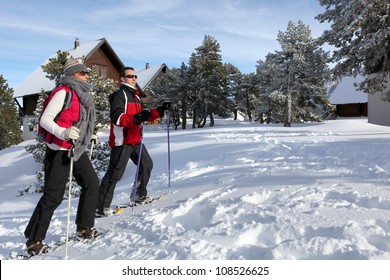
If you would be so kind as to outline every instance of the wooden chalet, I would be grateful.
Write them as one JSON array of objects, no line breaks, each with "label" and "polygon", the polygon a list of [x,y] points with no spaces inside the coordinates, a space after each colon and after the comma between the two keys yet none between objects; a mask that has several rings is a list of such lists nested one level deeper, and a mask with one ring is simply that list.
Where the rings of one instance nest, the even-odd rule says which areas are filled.
[{"label": "wooden chalet", "polygon": [[148,87],[153,84],[153,82],[159,79],[162,75],[166,73],[167,69],[167,68],[166,64],[163,64],[154,66],[150,66],[149,63],[146,63],[145,69],[137,70],[136,73],[138,77],[137,80],[138,85],[147,93],[148,91]]},{"label": "wooden chalet", "polygon": [[[94,67],[98,68],[98,72],[101,76],[118,80],[119,71],[124,67],[124,65],[109,44],[105,38],[104,38],[81,45],[80,46],[78,38],[74,43],[74,48],[67,51],[71,57],[78,58],[85,57],[85,65],[90,68]],[[23,107],[18,103],[20,110],[22,116],[32,116],[37,104],[40,91],[51,92],[55,87],[55,81],[47,78],[46,74],[40,65],[36,70],[23,81],[19,86],[14,89],[14,99],[22,97],[23,103]],[[55,53],[46,60],[42,65],[48,64],[50,58],[56,58],[58,53]]]},{"label": "wooden chalet", "polygon": [[[23,124],[24,138],[26,140],[31,139],[35,137],[29,124],[31,118],[35,118],[34,114],[40,94],[42,90],[48,93],[52,91],[56,86],[55,81],[48,79],[41,66],[40,66],[32,73],[19,85],[15,88],[13,97],[18,105]],[[79,58],[84,57],[86,66],[90,68],[96,67],[100,76],[107,77],[119,82],[119,71],[125,66],[109,44],[105,38],[104,38],[81,45],[76,37],[73,48],[67,51],[70,57]],[[138,76],[138,85],[144,90],[156,79],[161,75],[166,72],[167,66],[164,64],[151,67],[146,62],[146,68],[136,71]],[[57,52],[45,61],[42,65],[48,64],[50,58],[57,58]],[[22,100],[22,105],[18,102],[18,98]]]}]

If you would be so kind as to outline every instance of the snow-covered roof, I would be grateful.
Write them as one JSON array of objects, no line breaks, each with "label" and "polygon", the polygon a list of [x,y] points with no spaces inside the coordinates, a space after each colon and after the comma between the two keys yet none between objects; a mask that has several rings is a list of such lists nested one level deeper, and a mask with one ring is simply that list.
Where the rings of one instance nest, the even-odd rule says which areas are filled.
[{"label": "snow-covered roof", "polygon": [[143,89],[145,89],[150,83],[160,72],[161,71],[165,71],[165,68],[168,67],[164,64],[160,64],[162,65],[158,65],[150,67],[145,68],[138,71],[136,71],[138,77],[137,80],[138,85]]},{"label": "snow-covered roof", "polygon": [[359,91],[355,88],[354,83],[358,83],[362,81],[364,77],[360,76],[354,77],[346,76],[336,85],[333,91],[331,91],[332,87],[329,91],[329,98],[332,104],[341,104],[360,103],[364,103],[368,102],[368,97],[366,93]]},{"label": "snow-covered roof", "polygon": [[[14,89],[14,98],[29,95],[39,94],[42,90],[46,91],[50,91],[54,89],[55,85],[55,81],[47,78],[46,75],[41,66],[47,64],[50,58],[54,58],[57,57],[57,52],[52,55],[45,61],[36,69],[20,84]],[[88,58],[94,51],[107,41],[103,38],[98,40],[87,43],[81,45],[75,49],[71,49],[67,51],[71,57],[77,58],[84,57]]]},{"label": "snow-covered roof", "polygon": [[[14,89],[14,93],[13,98],[29,95],[37,94],[43,90],[48,91],[52,90],[55,86],[55,81],[49,79],[45,77],[46,73],[45,75],[40,65],[40,67],[36,69],[28,76],[26,80],[25,80]],[[49,60],[47,60],[41,65],[47,64]]]},{"label": "snow-covered roof", "polygon": [[[39,94],[43,90],[47,92],[53,90],[55,87],[55,81],[50,79],[46,77],[46,74],[43,70],[41,66],[40,66],[32,72],[25,80],[14,89],[14,98],[28,95],[32,95]],[[137,82],[139,86],[144,90],[150,83],[161,71],[165,71],[167,66],[164,64],[144,68],[136,72],[138,76]],[[104,38],[98,40],[87,43],[81,45],[75,49],[66,50],[70,56],[75,58],[84,57],[87,59],[91,55],[104,43],[108,44]],[[44,62],[41,65],[47,64],[51,58],[57,57],[57,52],[52,55]]]}]

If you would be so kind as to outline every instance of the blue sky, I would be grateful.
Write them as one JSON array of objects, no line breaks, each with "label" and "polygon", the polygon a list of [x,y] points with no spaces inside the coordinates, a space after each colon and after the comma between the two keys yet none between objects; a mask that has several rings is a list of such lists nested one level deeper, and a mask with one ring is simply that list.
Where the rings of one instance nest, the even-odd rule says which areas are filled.
[{"label": "blue sky", "polygon": [[137,70],[142,69],[149,62],[151,66],[164,63],[170,68],[179,67],[182,62],[188,64],[189,57],[202,42],[205,35],[213,36],[219,43],[221,48],[222,61],[236,66],[244,73],[254,72],[258,59],[264,59],[266,54],[280,49],[276,38],[279,31],[286,31],[289,19],[295,23],[301,20],[311,28],[313,37],[318,37],[328,27],[313,18],[324,11],[317,0],[275,0],[271,1],[261,0],[163,0],[138,1],[128,0],[65,0],[61,1],[43,0],[14,0],[10,1],[0,0],[0,72],[7,81],[10,87],[15,87],[57,50],[67,50],[73,48],[73,42],[77,36],[81,44],[105,37],[123,63],[128,66],[132,66]]}]

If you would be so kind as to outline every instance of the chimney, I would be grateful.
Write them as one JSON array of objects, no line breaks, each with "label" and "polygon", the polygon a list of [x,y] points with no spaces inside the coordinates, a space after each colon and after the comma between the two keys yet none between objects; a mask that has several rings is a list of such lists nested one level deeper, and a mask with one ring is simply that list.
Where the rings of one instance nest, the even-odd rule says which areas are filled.
[{"label": "chimney", "polygon": [[146,62],[146,66],[145,69],[148,69],[150,67],[148,62],[147,64]]},{"label": "chimney", "polygon": [[77,49],[79,46],[80,45],[79,40],[77,37],[74,42],[74,49]]}]

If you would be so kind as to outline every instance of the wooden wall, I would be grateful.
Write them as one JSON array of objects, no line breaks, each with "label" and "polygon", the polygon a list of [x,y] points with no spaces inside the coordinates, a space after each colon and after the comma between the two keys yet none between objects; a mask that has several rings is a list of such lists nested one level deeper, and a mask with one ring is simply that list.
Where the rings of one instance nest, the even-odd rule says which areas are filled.
[{"label": "wooden wall", "polygon": [[336,112],[337,116],[342,117],[367,117],[368,115],[368,104],[366,103],[353,103],[349,104],[337,104],[336,107]]},{"label": "wooden wall", "polygon": [[93,68],[92,67],[93,65],[102,66],[103,66],[107,67],[107,71],[106,75],[102,75],[108,78],[110,78],[114,80],[114,81],[118,81],[119,79],[119,72],[111,62],[110,60],[100,48],[96,52],[91,55],[86,62],[87,67]]}]

